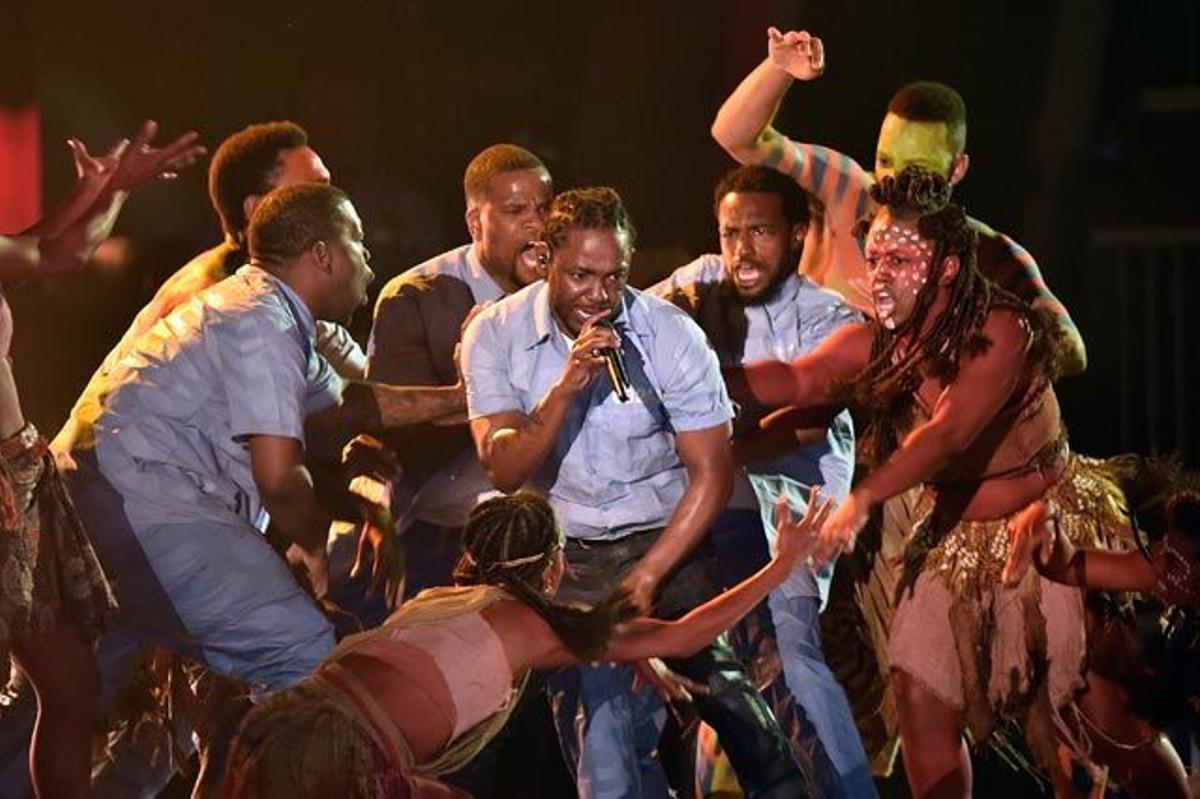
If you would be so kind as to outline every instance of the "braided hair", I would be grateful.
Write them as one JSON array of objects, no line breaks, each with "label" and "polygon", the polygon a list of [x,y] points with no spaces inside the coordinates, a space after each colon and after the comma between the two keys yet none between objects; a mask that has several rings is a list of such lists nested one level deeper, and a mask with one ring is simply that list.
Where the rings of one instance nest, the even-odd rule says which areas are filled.
[{"label": "braided hair", "polygon": [[540,590],[543,574],[563,546],[563,536],[557,525],[553,511],[545,500],[529,492],[519,492],[513,495],[494,498],[481,503],[471,512],[464,530],[464,552],[454,570],[455,582],[461,584],[489,584],[503,588],[542,617],[572,653],[584,660],[593,660],[603,654],[615,625],[631,616],[634,611],[622,594],[616,594],[593,608],[555,603]]},{"label": "braided hair", "polygon": [[[977,269],[978,235],[963,207],[950,201],[951,186],[944,177],[919,166],[909,166],[896,176],[885,176],[870,189],[872,200],[897,218],[916,222],[918,233],[935,244],[930,263],[931,274],[916,296],[913,312],[905,322],[892,330],[875,323],[870,362],[850,385],[848,401],[865,412],[868,422],[864,445],[869,463],[880,463],[898,446],[899,430],[911,423],[911,397],[926,374],[948,383],[957,376],[963,354],[974,356],[986,351],[991,342],[982,330],[991,310],[1004,307],[1022,314],[1035,334],[1034,356],[1041,362],[1048,323],[1025,302],[986,279]],[[957,257],[961,266],[948,287],[949,295],[945,309],[923,330],[941,285],[935,274],[946,258]],[[865,235],[869,220],[862,221],[855,233]]]}]

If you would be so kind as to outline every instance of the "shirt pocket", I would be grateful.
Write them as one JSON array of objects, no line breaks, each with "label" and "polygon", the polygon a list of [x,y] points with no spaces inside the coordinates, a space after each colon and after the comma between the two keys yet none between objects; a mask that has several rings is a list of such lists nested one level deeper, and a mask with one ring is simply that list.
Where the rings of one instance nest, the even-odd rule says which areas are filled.
[{"label": "shirt pocket", "polygon": [[599,469],[615,482],[626,484],[633,483],[673,466],[678,460],[663,408],[657,403],[646,405],[642,394],[631,392],[629,401],[622,403],[612,393],[600,404],[590,410],[587,424],[598,433],[596,451]]}]

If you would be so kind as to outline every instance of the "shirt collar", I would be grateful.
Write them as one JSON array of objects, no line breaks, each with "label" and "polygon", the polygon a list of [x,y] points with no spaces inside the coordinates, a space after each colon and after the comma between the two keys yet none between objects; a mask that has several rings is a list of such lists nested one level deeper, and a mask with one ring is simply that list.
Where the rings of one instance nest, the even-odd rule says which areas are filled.
[{"label": "shirt collar", "polygon": [[467,270],[466,279],[477,303],[503,298],[506,293],[485,268],[480,261],[475,243],[467,247],[465,255],[465,262]]},{"label": "shirt collar", "polygon": [[238,269],[238,274],[257,277],[265,280],[278,289],[293,313],[299,326],[308,339],[315,340],[316,334],[316,321],[312,313],[306,304],[294,290],[278,277],[259,267],[248,264]]}]

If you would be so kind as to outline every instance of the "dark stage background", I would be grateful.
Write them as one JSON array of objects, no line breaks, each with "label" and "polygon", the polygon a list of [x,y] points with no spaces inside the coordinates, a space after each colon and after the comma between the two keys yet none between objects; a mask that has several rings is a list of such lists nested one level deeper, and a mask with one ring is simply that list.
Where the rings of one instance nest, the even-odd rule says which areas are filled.
[{"label": "dark stage background", "polygon": [[[64,138],[75,134],[100,150],[149,115],[171,136],[195,127],[210,146],[250,122],[289,117],[299,122],[364,217],[379,281],[466,239],[460,183],[465,162],[480,148],[503,139],[524,144],[548,161],[559,187],[610,183],[624,194],[642,234],[633,283],[642,286],[716,244],[710,208],[711,185],[731,163],[707,132],[727,92],[764,56],[766,25],[807,28],[826,41],[829,68],[818,82],[793,86],[776,126],[793,137],[836,146],[869,166],[886,99],[903,82],[928,77],[958,86],[969,103],[971,172],[959,191],[972,213],[1027,245],[1078,322],[1090,349],[1088,373],[1060,386],[1076,449],[1098,455],[1128,450],[1183,452],[1192,467],[1200,466],[1200,430],[1192,398],[1200,388],[1200,337],[1190,331],[1200,290],[1200,157],[1200,5],[1194,0],[1048,0],[871,2],[626,0],[606,3],[377,1],[200,3],[37,3],[9,0],[0,19],[0,171],[2,227],[17,230],[37,207],[61,195],[74,179]],[[56,430],[92,369],[161,280],[196,252],[219,241],[219,227],[208,205],[201,168],[172,183],[147,188],[134,198],[94,268],[79,279],[10,288],[17,327],[14,357],[27,414],[46,430]],[[355,327],[364,342],[370,319],[364,310]],[[32,108],[41,127],[28,128]]]}]

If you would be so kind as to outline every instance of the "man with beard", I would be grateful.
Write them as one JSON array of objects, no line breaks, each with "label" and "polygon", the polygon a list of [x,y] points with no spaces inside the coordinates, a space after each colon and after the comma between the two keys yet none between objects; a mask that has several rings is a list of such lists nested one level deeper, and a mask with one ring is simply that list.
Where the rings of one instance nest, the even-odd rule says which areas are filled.
[{"label": "man with beard", "polygon": [[[857,304],[867,302],[861,290],[865,273],[864,256],[853,233],[856,223],[871,212],[870,186],[883,177],[898,174],[909,165],[921,166],[942,176],[952,187],[965,177],[971,160],[966,152],[966,106],[958,92],[943,83],[919,82],[904,86],[891,98],[879,134],[873,173],[867,171],[847,155],[824,146],[793,141],[776,130],[771,123],[793,80],[812,81],[823,75],[826,64],[823,40],[804,31],[782,33],[772,27],[768,32],[768,56],[724,102],[711,128],[715,140],[740,163],[762,163],[788,174],[820,202],[821,218],[810,227],[801,270],[823,285],[840,290]],[[1012,239],[972,219],[979,238],[979,271],[987,278],[1036,307],[1052,314],[1068,346],[1064,351],[1064,372],[1082,372],[1087,362],[1084,344],[1066,309],[1050,291],[1031,255]]]},{"label": "man with beard", "polygon": [[[560,600],[597,604],[619,586],[638,609],[672,618],[701,603],[719,589],[715,566],[702,541],[728,499],[731,487],[730,407],[716,359],[695,323],[669,303],[626,287],[634,241],[634,228],[619,196],[610,188],[572,190],[555,198],[535,253],[547,266],[547,278],[481,311],[464,334],[464,367],[471,427],[481,462],[496,488],[510,493],[524,486],[547,495],[566,534],[567,576],[557,594]],[[666,796],[667,789],[653,749],[658,734],[644,695],[632,693],[629,669],[601,665],[569,670],[552,678],[564,749],[578,752],[578,786],[583,797]],[[715,727],[743,785],[755,796],[805,796],[805,778],[789,752],[789,744],[728,645],[720,639],[702,653],[671,665],[683,675],[704,684],[709,692],[695,696],[700,715]]]},{"label": "man with beard", "polygon": [[[812,82],[823,74],[827,61],[822,39],[803,31],[783,33],[769,29],[766,59],[750,73],[723,104],[711,128],[715,140],[739,162],[765,164],[786,173],[815,198],[816,213],[807,235],[800,271],[822,285],[843,292],[854,305],[869,311],[871,304],[863,289],[867,265],[854,231],[855,225],[873,210],[869,189],[878,179],[896,175],[912,164],[941,175],[952,187],[965,177],[971,160],[966,152],[967,122],[964,99],[949,85],[921,81],[903,86],[891,97],[878,134],[873,171],[867,171],[848,155],[821,145],[791,140],[773,127],[772,122],[793,81]],[[849,695],[876,773],[889,772],[895,749],[895,710],[886,689],[885,631],[890,622],[903,538],[912,529],[915,494],[904,494],[885,505],[872,523],[865,550],[842,560],[833,583],[830,604],[822,622],[828,636],[843,642],[839,649],[827,648],[831,666]],[[1065,307],[1048,288],[1032,256],[1016,242],[975,219],[970,221],[979,238],[977,265],[982,275],[1054,318],[1056,334],[1063,340],[1062,371],[1067,375],[1083,372],[1087,362],[1084,342]],[[847,643],[862,641],[865,628],[871,649]]]},{"label": "man with beard", "polygon": [[[975,742],[987,742],[1002,714],[1020,721],[1035,762],[1052,776],[1057,794],[1071,791],[1057,758],[1056,717],[1073,712],[1085,665],[1084,611],[1081,591],[1031,575],[1013,587],[1001,583],[1008,547],[1007,524],[1032,501],[1043,498],[1055,507],[1060,528],[1070,541],[1103,543],[1101,531],[1122,529],[1122,494],[1101,464],[1069,453],[1052,382],[1061,354],[1053,320],[987,280],[975,268],[978,234],[960,207],[948,203],[950,188],[942,176],[911,166],[871,188],[876,207],[864,244],[876,320],[839,329],[814,351],[791,361],[754,363],[727,377],[732,393],[768,406],[853,404],[867,421],[865,447],[871,469],[823,527],[817,557],[826,559],[853,546],[873,507],[916,486],[921,488],[912,534],[906,540],[896,613],[889,630],[888,661],[897,703],[906,777],[914,796],[962,796],[971,792],[970,762],[961,734],[966,728]],[[1105,721],[1123,717],[1117,706],[1105,706]],[[1102,734],[1114,735],[1118,729],[1106,723]]]},{"label": "man with beard", "polygon": [[[648,291],[681,306],[704,329],[724,368],[765,359],[792,359],[815,348],[836,329],[861,319],[835,292],[820,288],[797,272],[809,219],[808,198],[793,180],[766,166],[745,166],[728,173],[715,188],[714,200],[721,254],[703,255]],[[828,428],[802,432],[803,445],[788,429],[763,452],[753,415],[738,418],[734,449],[742,468],[735,476],[733,497],[712,532],[725,587],[733,585],[765,564],[774,532],[771,516],[779,496],[788,496],[794,504],[804,501],[811,487],[821,486],[826,496],[840,502],[849,491],[853,471],[854,435],[849,413],[841,412]],[[780,704],[798,702],[804,721],[792,732],[803,756],[812,763],[811,776],[822,796],[874,796],[869,766],[845,696],[822,658],[818,613],[827,593],[831,566],[817,572],[807,564],[769,595],[770,619],[759,619],[774,627],[786,688]],[[775,706],[781,720],[792,715],[791,708]],[[765,654],[756,645],[747,655],[757,660]],[[769,634],[747,625],[747,635]]]},{"label": "man with beard", "polygon": [[[449,385],[459,382],[454,353],[461,337],[461,329],[473,307],[498,300],[541,277],[523,255],[540,236],[553,193],[550,173],[536,155],[514,144],[496,144],[475,155],[465,172],[466,223],[472,242],[443,253],[399,275],[382,288],[375,311],[367,369],[368,378],[393,385]],[[403,458],[403,483],[398,493],[405,506],[397,531],[404,539],[406,563],[405,595],[410,597],[426,587],[451,584],[451,570],[458,554],[459,534],[469,512],[494,490],[479,464],[466,424],[410,432],[392,448]]]}]

